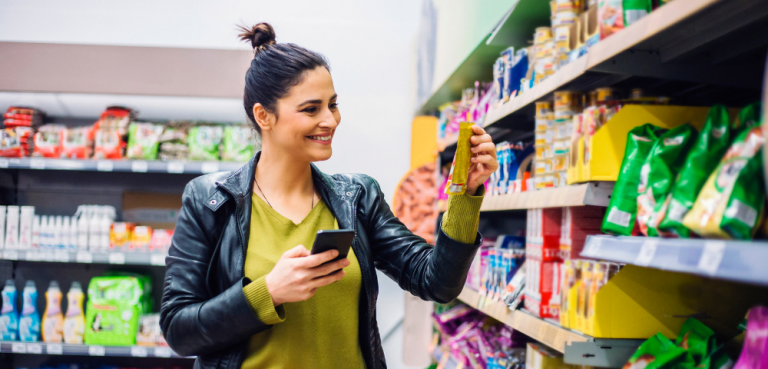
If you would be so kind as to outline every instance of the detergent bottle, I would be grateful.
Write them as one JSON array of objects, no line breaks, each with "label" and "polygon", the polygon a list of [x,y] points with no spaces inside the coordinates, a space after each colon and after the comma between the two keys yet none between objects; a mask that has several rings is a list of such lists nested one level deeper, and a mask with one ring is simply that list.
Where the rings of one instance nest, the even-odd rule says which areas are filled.
[{"label": "detergent bottle", "polygon": [[55,343],[62,342],[63,324],[63,316],[61,308],[62,293],[59,287],[58,282],[54,280],[50,282],[49,288],[45,294],[46,298],[46,308],[43,316],[42,325],[42,337],[44,342],[50,342]]},{"label": "detergent bottle", "polygon": [[82,344],[83,340],[85,321],[85,317],[83,311],[84,294],[81,287],[80,283],[75,281],[67,294],[68,301],[68,305],[64,321],[64,341],[67,343]]},{"label": "detergent bottle", "polygon": [[40,333],[40,318],[37,309],[37,301],[38,295],[34,281],[28,280],[22,293],[22,307],[21,316],[19,320],[19,335],[21,341],[32,342],[39,341]]},{"label": "detergent bottle", "polygon": [[7,341],[13,341],[18,340],[18,329],[19,320],[17,306],[17,292],[14,281],[9,279],[1,293],[2,295],[2,309],[0,312],[0,339]]}]

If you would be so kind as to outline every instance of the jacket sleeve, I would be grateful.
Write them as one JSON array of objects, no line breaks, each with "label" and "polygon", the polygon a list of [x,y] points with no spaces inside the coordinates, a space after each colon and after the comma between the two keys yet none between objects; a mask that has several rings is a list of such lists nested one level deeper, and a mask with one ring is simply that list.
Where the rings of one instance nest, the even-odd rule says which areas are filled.
[{"label": "jacket sleeve", "polygon": [[[186,188],[182,198],[183,204],[175,229],[169,254],[166,260],[166,273],[164,281],[160,322],[164,336],[170,347],[182,356],[203,355],[231,347],[248,339],[255,334],[270,327],[260,321],[246,299],[243,289],[251,280],[244,278],[218,295],[212,296],[207,287],[207,275],[211,259],[218,240],[211,240],[208,235],[196,207],[193,184],[189,183]],[[206,207],[201,211],[210,211]]]},{"label": "jacket sleeve", "polygon": [[445,303],[452,301],[459,295],[464,285],[469,268],[482,239],[478,232],[473,244],[462,243],[452,239],[444,233],[442,227],[438,227],[438,235],[435,247],[429,244],[422,238],[412,233],[391,211],[377,182],[370,178],[372,184],[365,186],[364,202],[369,208],[363,210],[367,222],[366,231],[372,247],[375,266],[398,283],[401,288],[422,299]]}]

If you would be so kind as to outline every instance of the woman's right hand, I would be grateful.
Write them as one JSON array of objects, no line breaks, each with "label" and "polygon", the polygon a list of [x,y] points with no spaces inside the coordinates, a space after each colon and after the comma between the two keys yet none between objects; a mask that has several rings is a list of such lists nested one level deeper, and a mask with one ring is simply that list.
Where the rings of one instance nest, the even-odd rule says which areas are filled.
[{"label": "woman's right hand", "polygon": [[274,306],[278,306],[284,303],[303,301],[311,298],[319,287],[325,286],[340,280],[345,274],[342,269],[350,264],[347,258],[322,265],[322,264],[334,259],[338,254],[338,250],[329,250],[318,254],[312,255],[302,244],[285,252],[272,270],[265,278],[266,286],[272,298]]}]

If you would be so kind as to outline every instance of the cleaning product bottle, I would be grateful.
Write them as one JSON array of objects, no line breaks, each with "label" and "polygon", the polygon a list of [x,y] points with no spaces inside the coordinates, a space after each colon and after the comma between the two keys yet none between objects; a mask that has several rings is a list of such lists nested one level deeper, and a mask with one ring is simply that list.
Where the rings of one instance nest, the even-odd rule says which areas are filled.
[{"label": "cleaning product bottle", "polygon": [[64,341],[67,343],[82,344],[85,324],[85,317],[83,311],[84,294],[81,287],[80,283],[75,281],[67,294],[68,301],[68,305],[65,318],[64,319]]},{"label": "cleaning product bottle", "polygon": [[88,230],[89,234],[88,241],[88,247],[90,251],[101,251],[99,246],[101,239],[100,229],[101,213],[96,210],[96,209],[92,207],[89,215]]},{"label": "cleaning product bottle", "polygon": [[19,320],[19,335],[21,341],[32,342],[39,341],[40,333],[40,318],[37,309],[37,301],[38,295],[34,281],[28,280],[22,294],[22,307],[21,316]]},{"label": "cleaning product bottle", "polygon": [[63,324],[63,316],[61,308],[61,304],[62,294],[57,281],[51,281],[48,289],[45,294],[46,298],[46,308],[43,316],[42,325],[42,337],[44,342],[53,342],[55,343],[62,342]]},{"label": "cleaning product bottle", "polygon": [[78,216],[77,228],[78,250],[88,250],[89,242],[89,218],[88,209],[85,205],[81,205],[78,209],[76,216]]},{"label": "cleaning product bottle", "polygon": [[35,249],[39,248],[40,244],[41,219],[40,215],[35,215],[34,217],[32,229],[32,248]]},{"label": "cleaning product bottle", "polygon": [[9,279],[1,293],[3,302],[2,309],[0,312],[0,339],[5,340],[14,341],[18,339],[18,331],[19,325],[17,305],[16,303],[17,297],[17,292],[14,281]]}]

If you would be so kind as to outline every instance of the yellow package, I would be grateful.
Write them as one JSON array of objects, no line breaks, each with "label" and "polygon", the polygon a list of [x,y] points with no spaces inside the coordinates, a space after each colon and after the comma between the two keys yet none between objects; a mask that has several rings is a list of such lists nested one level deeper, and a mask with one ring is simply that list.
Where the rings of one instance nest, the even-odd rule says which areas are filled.
[{"label": "yellow package", "polygon": [[464,194],[466,190],[469,171],[471,164],[470,160],[472,155],[470,150],[471,146],[470,139],[473,136],[472,127],[475,123],[465,122],[460,124],[460,128],[456,151],[449,175],[445,192],[449,195],[459,195]]}]

